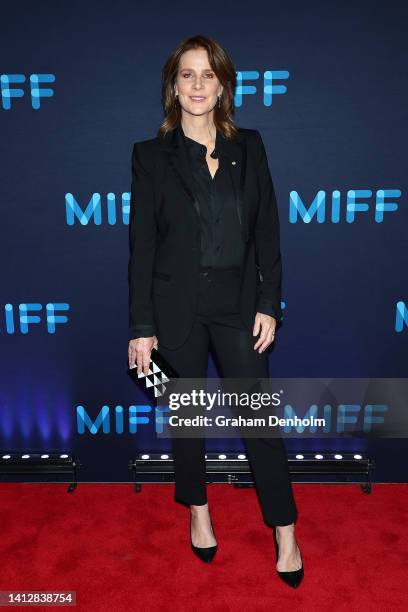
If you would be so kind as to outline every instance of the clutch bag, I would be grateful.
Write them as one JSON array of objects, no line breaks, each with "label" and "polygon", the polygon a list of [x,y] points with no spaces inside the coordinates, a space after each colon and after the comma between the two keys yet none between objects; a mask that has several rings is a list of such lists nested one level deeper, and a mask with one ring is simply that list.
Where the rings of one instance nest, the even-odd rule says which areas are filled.
[{"label": "clutch bag", "polygon": [[150,357],[149,370],[147,375],[142,371],[139,375],[137,372],[137,364],[130,368],[127,361],[128,369],[128,373],[135,383],[150,397],[155,399],[163,395],[168,387],[170,386],[173,379],[179,378],[179,374],[155,347],[153,348]]}]

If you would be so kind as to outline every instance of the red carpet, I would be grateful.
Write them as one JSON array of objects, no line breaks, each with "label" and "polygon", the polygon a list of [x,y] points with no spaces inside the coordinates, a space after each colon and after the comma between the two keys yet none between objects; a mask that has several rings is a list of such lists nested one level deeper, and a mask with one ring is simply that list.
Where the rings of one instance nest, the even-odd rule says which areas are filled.
[{"label": "red carpet", "polygon": [[141,494],[134,494],[131,485],[117,484],[80,485],[74,494],[66,494],[66,485],[18,484],[0,484],[1,569],[0,590],[74,590],[78,593],[76,610],[130,612],[214,610],[218,612],[252,612],[277,610],[303,612],[394,612],[408,609],[407,583],[408,579],[408,484],[374,484],[372,493],[366,496],[356,485],[293,485],[300,516],[295,530],[305,565],[305,576],[298,590],[292,590],[281,581],[275,571],[275,555],[271,530],[263,523],[255,490],[235,489],[227,485],[208,485],[208,494],[219,550],[213,563],[207,566],[194,556],[189,547],[189,510],[173,501],[173,485],[144,485]]}]

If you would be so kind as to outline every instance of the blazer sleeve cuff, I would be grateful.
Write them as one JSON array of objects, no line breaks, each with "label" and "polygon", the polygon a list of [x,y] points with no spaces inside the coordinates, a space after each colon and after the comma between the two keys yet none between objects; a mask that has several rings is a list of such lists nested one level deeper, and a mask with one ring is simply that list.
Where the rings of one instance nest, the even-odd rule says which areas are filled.
[{"label": "blazer sleeve cuff", "polygon": [[156,326],[151,324],[144,325],[138,325],[133,327],[129,329],[128,338],[129,341],[135,339],[145,337],[152,337],[157,335]]},{"label": "blazer sleeve cuff", "polygon": [[260,296],[257,301],[256,311],[262,314],[266,314],[275,318],[277,322],[281,322],[283,318],[281,310],[278,310],[273,302],[264,297]]}]

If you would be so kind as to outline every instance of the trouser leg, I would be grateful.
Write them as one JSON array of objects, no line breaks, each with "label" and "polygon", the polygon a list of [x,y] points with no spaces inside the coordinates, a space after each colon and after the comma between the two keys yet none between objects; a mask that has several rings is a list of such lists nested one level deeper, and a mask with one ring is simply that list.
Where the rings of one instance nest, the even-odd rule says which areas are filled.
[{"label": "trouser leg", "polygon": [[[289,525],[297,520],[297,510],[294,498],[287,459],[286,446],[281,438],[244,438],[248,458],[252,472],[264,519],[270,525]],[[259,353],[252,348],[257,339],[241,322],[238,314],[222,315],[217,322],[215,316],[209,326],[210,338],[210,344],[215,356],[215,360],[222,377],[227,378],[269,378],[268,359],[267,352]]]},{"label": "trouser leg", "polygon": [[[205,438],[182,438],[172,437],[171,441],[175,475],[175,500],[186,505],[203,505],[207,503],[206,486]],[[208,331],[205,326],[197,319],[194,324],[187,340],[182,346],[176,349],[168,349],[159,345],[159,350],[163,356],[178,372],[181,378],[205,378],[207,374],[208,353],[209,345]]]},{"label": "trouser leg", "polygon": [[251,466],[256,488],[265,522],[272,526],[278,525],[282,526],[294,523],[297,519],[297,508],[294,498],[287,459],[286,448],[281,438],[244,438],[248,458]]}]

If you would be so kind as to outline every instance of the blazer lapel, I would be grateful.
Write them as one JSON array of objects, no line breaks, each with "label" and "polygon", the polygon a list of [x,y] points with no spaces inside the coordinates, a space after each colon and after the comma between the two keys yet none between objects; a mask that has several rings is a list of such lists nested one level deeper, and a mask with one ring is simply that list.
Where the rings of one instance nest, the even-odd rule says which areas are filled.
[{"label": "blazer lapel", "polygon": [[198,220],[200,217],[199,203],[194,191],[194,181],[186,148],[182,139],[183,138],[180,129],[177,125],[176,128],[165,134],[162,148],[166,156],[167,161],[173,170],[183,188],[191,200],[196,211]]}]

